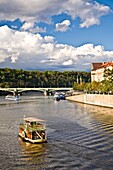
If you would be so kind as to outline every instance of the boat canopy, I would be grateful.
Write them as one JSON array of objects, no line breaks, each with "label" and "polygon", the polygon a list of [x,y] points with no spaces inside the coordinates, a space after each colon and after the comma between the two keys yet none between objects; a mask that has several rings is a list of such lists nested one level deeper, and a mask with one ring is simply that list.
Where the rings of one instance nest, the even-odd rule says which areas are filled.
[{"label": "boat canopy", "polygon": [[45,120],[40,119],[33,117],[28,117],[23,119],[25,120],[23,121],[32,122],[45,122]]}]

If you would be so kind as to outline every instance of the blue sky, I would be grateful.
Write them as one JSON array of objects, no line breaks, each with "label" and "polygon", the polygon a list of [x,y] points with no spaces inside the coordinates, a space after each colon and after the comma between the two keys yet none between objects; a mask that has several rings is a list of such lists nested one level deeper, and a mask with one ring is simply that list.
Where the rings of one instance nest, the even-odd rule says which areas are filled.
[{"label": "blue sky", "polygon": [[0,0],[0,68],[6,67],[11,68],[33,70],[54,70],[63,71],[67,70],[80,71],[90,71],[90,66],[92,62],[96,62],[113,61],[113,1],[111,0],[61,0],[42,0],[44,1],[36,0],[28,0],[24,3],[23,0],[10,0],[10,4],[7,0]]}]

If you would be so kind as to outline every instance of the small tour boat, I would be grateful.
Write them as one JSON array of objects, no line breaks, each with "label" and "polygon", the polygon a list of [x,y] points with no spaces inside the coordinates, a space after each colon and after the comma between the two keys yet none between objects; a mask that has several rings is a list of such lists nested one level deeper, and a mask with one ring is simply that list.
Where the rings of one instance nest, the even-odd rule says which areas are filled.
[{"label": "small tour boat", "polygon": [[60,99],[60,94],[56,92],[54,95],[54,100],[59,101]]},{"label": "small tour boat", "polygon": [[5,99],[10,100],[16,101],[20,100],[20,96],[18,95],[19,96],[7,95],[5,98]]},{"label": "small tour boat", "polygon": [[65,99],[65,94],[61,93],[60,96],[60,100],[65,100],[66,98]]},{"label": "small tour boat", "polygon": [[58,101],[61,100],[65,100],[65,94],[56,92],[54,95],[54,100]]},{"label": "small tour boat", "polygon": [[20,94],[18,94],[18,90],[16,89],[15,88],[12,95],[7,95],[5,98],[5,99],[10,100],[16,101],[20,100]]},{"label": "small tour boat", "polygon": [[19,135],[23,140],[33,143],[38,143],[47,142],[47,137],[45,131],[46,131],[45,126],[41,123],[46,121],[43,121],[45,120],[35,118],[33,117],[29,117],[27,118],[23,118],[23,122],[21,124],[20,122]]}]

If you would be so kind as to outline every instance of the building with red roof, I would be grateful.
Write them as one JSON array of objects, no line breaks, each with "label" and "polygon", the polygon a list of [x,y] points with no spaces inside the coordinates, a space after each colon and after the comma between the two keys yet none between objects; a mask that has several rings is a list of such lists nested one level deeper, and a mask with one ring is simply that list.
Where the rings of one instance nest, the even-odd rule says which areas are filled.
[{"label": "building with red roof", "polygon": [[102,62],[98,63],[92,63],[91,66],[91,82],[95,81],[100,82],[103,80],[104,80],[104,73],[105,69],[109,69],[112,70],[113,68],[113,62]]}]

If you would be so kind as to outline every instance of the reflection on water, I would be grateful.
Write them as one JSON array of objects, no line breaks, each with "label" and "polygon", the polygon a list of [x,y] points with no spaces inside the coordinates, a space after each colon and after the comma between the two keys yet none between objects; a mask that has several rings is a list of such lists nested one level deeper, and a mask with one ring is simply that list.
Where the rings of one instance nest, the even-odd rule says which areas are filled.
[{"label": "reflection on water", "polygon": [[108,108],[95,106],[89,105],[87,106],[83,106],[85,107],[87,112],[90,112],[92,117],[95,119],[97,119],[95,120],[103,124],[108,124],[106,125],[110,124],[113,125],[113,108]]},{"label": "reflection on water", "polygon": [[[45,165],[46,163],[45,158],[45,154],[47,149],[46,148],[45,143],[39,144],[33,144],[26,142],[22,141],[22,140],[19,136],[19,142],[21,149],[21,161],[24,162],[25,162],[23,166],[23,169],[25,169],[25,166],[27,168],[30,162],[30,168],[32,164],[32,167],[36,167],[34,166],[38,165],[38,168],[46,168]],[[19,164],[18,164],[17,167],[21,165]]]},{"label": "reflection on water", "polygon": [[20,147],[21,145],[21,149],[22,155],[24,152],[25,155],[30,156],[34,156],[35,158],[35,156],[44,154],[46,150],[45,145],[45,143],[35,144],[30,144],[32,143],[22,141],[21,137],[20,139],[19,137]]},{"label": "reflection on water", "polygon": [[[60,101],[58,102],[54,101],[52,97],[47,98],[40,96],[22,96],[21,101],[17,102],[7,102],[2,98],[0,98],[0,163],[0,169],[13,170],[52,170],[57,169],[66,170],[70,169],[79,170],[87,170],[98,169],[107,170],[113,169],[113,159],[112,161],[113,153],[113,109],[81,104],[73,102],[66,101]],[[37,117],[46,120],[46,125],[48,141],[47,143],[37,144],[32,144],[22,141],[18,136],[19,128],[19,124],[20,120],[25,116],[30,116]]]}]

